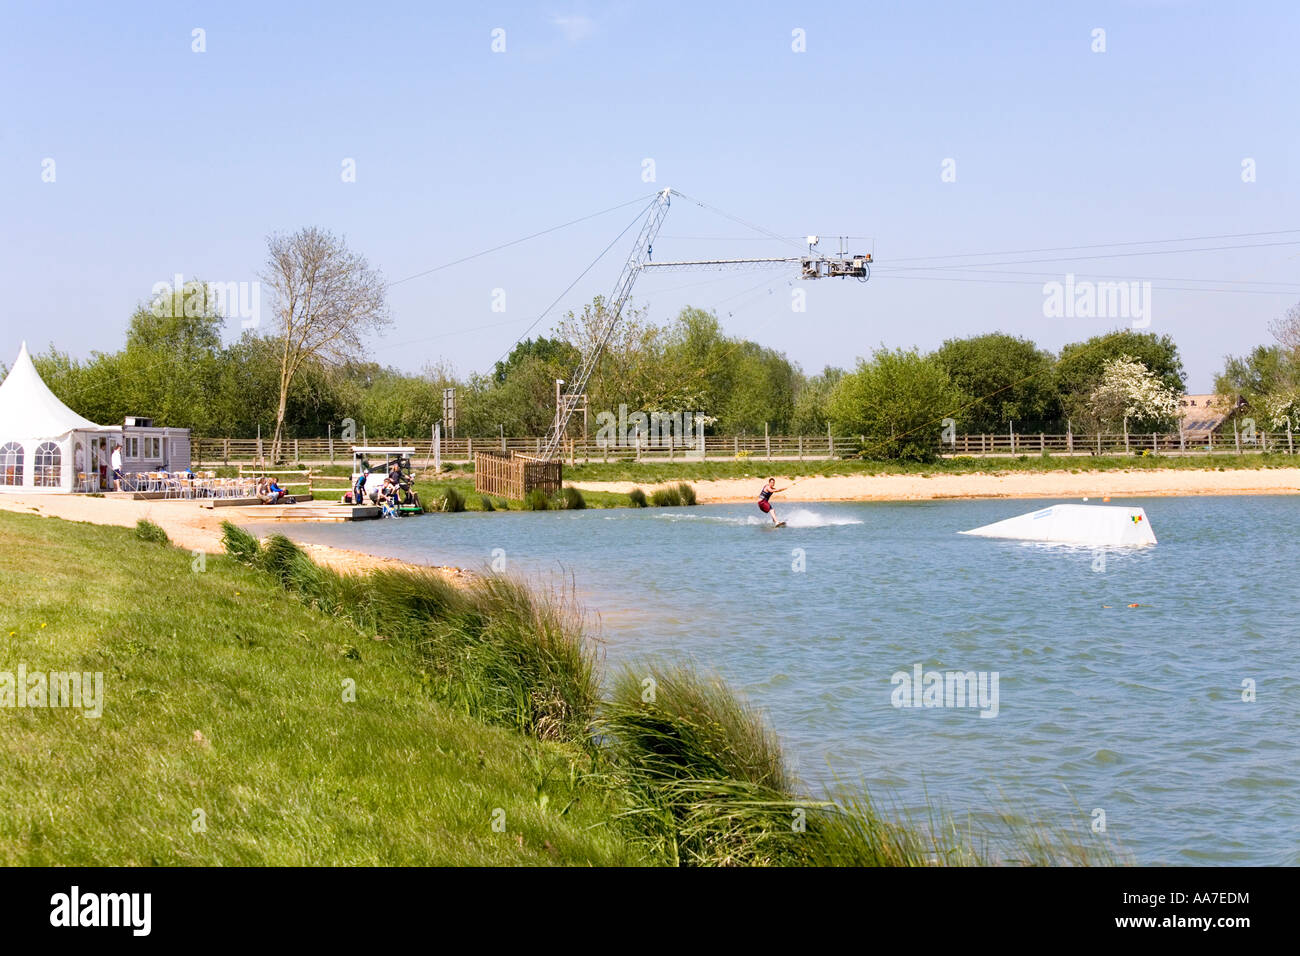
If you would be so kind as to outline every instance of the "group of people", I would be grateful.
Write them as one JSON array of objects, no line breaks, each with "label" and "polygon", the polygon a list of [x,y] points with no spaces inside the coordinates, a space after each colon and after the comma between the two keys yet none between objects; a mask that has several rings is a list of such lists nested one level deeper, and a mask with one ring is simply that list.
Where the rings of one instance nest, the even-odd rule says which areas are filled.
[{"label": "group of people", "polygon": [[287,494],[285,490],[273,479],[266,476],[258,480],[255,495],[263,504],[277,504],[282,502],[290,504],[295,503],[295,499]]},{"label": "group of people", "polygon": [[372,469],[369,461],[363,460],[356,482],[350,494],[344,498],[346,503],[359,504],[369,500],[372,504],[380,506],[386,516],[396,515],[400,505],[419,506],[419,501],[409,469],[409,460],[398,459],[391,462],[382,480],[377,478],[383,469]]}]

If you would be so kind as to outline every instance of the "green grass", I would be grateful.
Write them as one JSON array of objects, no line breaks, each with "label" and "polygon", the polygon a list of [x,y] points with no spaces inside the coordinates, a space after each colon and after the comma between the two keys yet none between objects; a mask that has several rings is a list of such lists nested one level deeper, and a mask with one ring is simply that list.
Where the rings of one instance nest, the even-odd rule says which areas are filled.
[{"label": "green grass", "polygon": [[957,457],[926,463],[850,460],[814,461],[785,461],[739,460],[661,462],[618,462],[565,465],[565,480],[576,482],[605,481],[628,481],[646,484],[717,479],[851,475],[928,474],[990,474],[1172,469],[1183,470],[1225,470],[1300,467],[1300,457],[1282,454],[1167,456],[1115,456],[1041,457],[1037,453],[1013,458],[993,458]]},{"label": "green grass", "polygon": [[[418,644],[311,609],[269,575],[224,556],[208,556],[200,566],[188,551],[139,541],[127,530],[0,512],[0,669],[102,671],[105,701],[98,720],[69,709],[0,709],[0,863],[7,865],[356,865],[624,863],[641,861],[620,835],[610,794],[585,780],[592,754],[579,747],[529,737],[473,719],[435,700],[421,675],[425,655]],[[344,681],[355,681],[356,702],[344,702]],[[504,810],[504,833],[491,827],[495,810]],[[195,810],[204,811],[206,832],[194,832]]]}]

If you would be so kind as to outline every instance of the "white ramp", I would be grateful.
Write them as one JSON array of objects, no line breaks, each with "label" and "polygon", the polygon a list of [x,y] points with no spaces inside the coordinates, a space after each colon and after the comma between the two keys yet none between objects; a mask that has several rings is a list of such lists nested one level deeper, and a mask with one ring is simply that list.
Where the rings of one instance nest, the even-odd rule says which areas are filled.
[{"label": "white ramp", "polygon": [[1130,507],[1061,504],[960,533],[977,536],[1097,546],[1129,546],[1155,544],[1156,539],[1143,509]]}]

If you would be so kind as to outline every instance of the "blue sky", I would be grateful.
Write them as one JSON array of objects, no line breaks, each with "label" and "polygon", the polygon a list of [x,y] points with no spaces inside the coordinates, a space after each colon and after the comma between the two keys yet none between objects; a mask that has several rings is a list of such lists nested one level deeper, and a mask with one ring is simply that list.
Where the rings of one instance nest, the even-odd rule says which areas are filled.
[{"label": "blue sky", "polygon": [[[669,186],[787,237],[850,235],[878,261],[871,283],[811,283],[804,314],[791,311],[791,272],[645,274],[635,296],[661,322],[687,304],[715,309],[726,328],[782,350],[809,371],[852,361],[880,344],[933,348],[945,338],[1002,328],[1051,348],[1129,323],[1107,318],[1046,318],[1043,282],[1075,278],[1152,281],[1150,330],[1174,335],[1184,353],[1192,390],[1207,390],[1224,356],[1268,339],[1267,323],[1300,299],[1300,137],[1295,98],[1300,85],[1300,16],[1294,3],[1214,4],[1208,2],[771,4],[557,3],[534,4],[206,4],[6,4],[0,11],[0,274],[5,294],[0,353],[10,362],[20,339],[82,355],[119,347],[130,311],[176,273],[223,282],[256,280],[269,234],[315,224],[342,234],[392,281]],[[536,240],[392,287],[393,328],[373,342],[373,358],[409,370],[443,359],[462,373],[489,367],[634,216],[633,205]],[[678,199],[655,246],[656,259],[793,253],[794,249]],[[560,303],[557,314],[611,288],[631,243],[629,235]],[[1236,238],[1035,253],[1030,250],[1226,235]],[[505,53],[491,51],[495,28],[505,29]],[[494,289],[505,289],[506,312],[492,311]],[[356,182],[342,181],[344,160],[356,161]],[[206,52],[192,52],[194,29],[203,29]],[[793,30],[805,31],[806,51],[792,50]],[[1254,160],[1255,182],[1242,182],[1244,159]],[[643,160],[655,161],[655,182],[643,182]],[[1105,30],[1105,52],[1092,52],[1096,28]],[[944,160],[954,160],[956,181],[942,181]]]}]

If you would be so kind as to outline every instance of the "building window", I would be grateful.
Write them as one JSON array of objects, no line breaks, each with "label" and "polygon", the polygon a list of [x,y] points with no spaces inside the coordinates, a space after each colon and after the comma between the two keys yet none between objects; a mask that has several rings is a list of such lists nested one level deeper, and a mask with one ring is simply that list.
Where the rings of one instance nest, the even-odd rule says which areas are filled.
[{"label": "building window", "polygon": [[126,457],[135,459],[139,459],[139,439],[133,436],[126,438]]},{"label": "building window", "polygon": [[23,482],[24,452],[22,445],[14,442],[9,442],[0,447],[0,484],[11,486],[21,486]]},{"label": "building window", "polygon": [[161,460],[160,447],[160,439],[157,437],[151,437],[147,439],[149,448],[149,458],[157,460]]},{"label": "building window", "polygon": [[61,452],[56,443],[46,442],[38,445],[34,458],[34,482],[37,487],[56,487],[60,486]]}]

